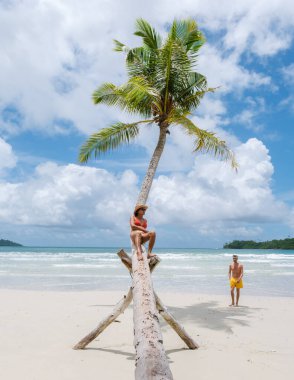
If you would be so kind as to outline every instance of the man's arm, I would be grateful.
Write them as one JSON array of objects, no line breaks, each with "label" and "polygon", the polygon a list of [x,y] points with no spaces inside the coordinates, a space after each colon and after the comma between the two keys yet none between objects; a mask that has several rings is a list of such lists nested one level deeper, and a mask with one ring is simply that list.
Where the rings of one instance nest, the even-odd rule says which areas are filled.
[{"label": "man's arm", "polygon": [[231,272],[232,268],[231,270],[231,265],[229,265],[229,270],[228,275],[230,281],[231,278]]},{"label": "man's arm", "polygon": [[240,275],[237,282],[239,282],[243,277],[243,265],[240,265]]}]

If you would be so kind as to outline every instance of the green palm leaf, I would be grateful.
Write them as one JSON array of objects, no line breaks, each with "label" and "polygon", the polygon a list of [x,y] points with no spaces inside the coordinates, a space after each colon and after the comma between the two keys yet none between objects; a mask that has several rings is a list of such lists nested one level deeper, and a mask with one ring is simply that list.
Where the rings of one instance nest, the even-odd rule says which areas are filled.
[{"label": "green palm leaf", "polygon": [[[125,54],[128,79],[125,83],[119,86],[112,83],[105,83],[98,87],[93,94],[93,103],[98,104],[104,104],[117,107],[130,114],[139,114],[146,118],[148,123],[152,122],[165,129],[174,124],[178,124],[190,135],[195,137],[195,151],[211,153],[222,159],[231,161],[233,167],[237,166],[233,153],[229,149],[224,141],[218,139],[215,133],[198,128],[188,117],[199,105],[202,98],[209,92],[214,92],[217,88],[208,88],[206,76],[195,71],[199,50],[205,41],[204,36],[199,30],[196,22],[192,19],[182,20],[175,20],[172,24],[164,42],[161,37],[151,25],[143,19],[138,19],[136,23],[135,35],[141,37],[142,41],[141,45],[136,47],[129,47],[114,39],[114,50]],[[103,129],[90,137],[82,147],[80,154],[80,162],[86,162],[93,153],[95,157],[110,149],[114,149],[122,143],[127,143],[139,133],[139,123],[117,123],[108,128]]]},{"label": "green palm leaf", "polygon": [[82,146],[80,150],[79,157],[79,161],[85,164],[93,153],[95,158],[108,151],[117,148],[119,145],[128,143],[138,135],[139,131],[139,124],[144,123],[152,123],[153,120],[145,120],[134,123],[129,123],[129,124],[120,122],[116,123],[109,127],[101,129],[100,131],[91,135],[88,139]]},{"label": "green palm leaf", "polygon": [[207,88],[207,89],[200,91],[198,91],[187,96],[182,96],[178,98],[176,98],[176,100],[183,110],[189,111],[193,109],[196,109],[200,104],[201,99],[203,98],[206,93],[210,92],[214,92],[217,88]]},{"label": "green palm leaf", "polygon": [[127,52],[131,49],[125,45],[117,40],[114,39],[113,42],[114,40],[114,45],[115,45],[113,50],[119,52]]},{"label": "green palm leaf", "polygon": [[154,50],[159,49],[161,45],[161,39],[160,35],[156,32],[154,28],[152,28],[148,22],[141,18],[136,20],[136,30],[134,34],[138,36],[142,37],[144,43],[147,48]]},{"label": "green palm leaf", "polygon": [[238,166],[233,152],[227,146],[225,141],[221,140],[217,137],[215,133],[202,129],[198,127],[189,119],[183,115],[182,116],[178,115],[170,119],[170,122],[182,126],[187,134],[194,136],[196,136],[194,152],[199,151],[206,153],[211,153],[225,161],[230,161],[233,168],[237,169]]},{"label": "green palm leaf", "polygon": [[129,113],[139,113],[147,117],[151,117],[152,107],[154,105],[159,109],[161,109],[160,100],[160,93],[158,93],[157,89],[150,86],[146,79],[143,77],[132,77],[127,83],[119,87],[111,83],[105,83],[102,85],[94,92],[92,97],[95,104],[103,103],[110,106],[118,106]]},{"label": "green palm leaf", "polygon": [[186,47],[186,51],[191,51],[194,53],[198,52],[198,51],[204,43],[205,39],[202,33],[198,29],[196,21],[191,19],[185,20],[178,20],[174,21],[173,26],[175,35],[181,40],[182,44]]}]

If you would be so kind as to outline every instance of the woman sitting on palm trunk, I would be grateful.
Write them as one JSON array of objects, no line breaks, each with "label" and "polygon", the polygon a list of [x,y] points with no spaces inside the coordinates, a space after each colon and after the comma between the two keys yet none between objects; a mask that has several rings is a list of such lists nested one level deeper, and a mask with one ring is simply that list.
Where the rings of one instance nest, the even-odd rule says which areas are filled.
[{"label": "woman sitting on palm trunk", "polygon": [[138,260],[143,260],[141,244],[143,244],[149,241],[148,251],[147,258],[157,256],[151,252],[155,243],[156,235],[155,231],[147,231],[147,221],[144,217],[145,212],[148,206],[140,204],[135,207],[134,211],[134,215],[132,215],[130,220],[131,232],[130,237],[136,248],[137,252]]}]

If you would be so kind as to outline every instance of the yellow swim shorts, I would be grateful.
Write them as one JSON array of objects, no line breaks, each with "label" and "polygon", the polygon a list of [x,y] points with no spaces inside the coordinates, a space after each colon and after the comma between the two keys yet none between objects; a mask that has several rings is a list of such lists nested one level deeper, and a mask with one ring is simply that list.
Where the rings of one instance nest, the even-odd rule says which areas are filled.
[{"label": "yellow swim shorts", "polygon": [[239,289],[243,288],[243,283],[242,278],[237,284],[237,278],[233,278],[233,276],[230,280],[230,287],[232,288],[237,287],[235,288]]}]

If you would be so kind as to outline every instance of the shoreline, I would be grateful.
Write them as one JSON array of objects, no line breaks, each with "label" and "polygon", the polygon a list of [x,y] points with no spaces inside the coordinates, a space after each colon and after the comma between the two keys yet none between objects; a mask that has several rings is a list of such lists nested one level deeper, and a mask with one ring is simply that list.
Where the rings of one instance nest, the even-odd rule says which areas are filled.
[{"label": "shoreline", "polygon": [[[72,350],[73,345],[94,328],[108,314],[126,292],[120,291],[78,291],[10,290],[0,289],[1,304],[0,322],[3,327],[0,355],[0,365],[2,377],[14,380],[21,378],[25,380],[39,379],[46,380],[77,380],[81,378],[89,379],[96,377],[113,380],[134,378],[133,318],[131,305],[127,310],[84,350]],[[239,379],[257,379],[261,378],[274,379],[278,376],[289,376],[293,373],[294,331],[290,329],[294,308],[294,298],[290,297],[250,296],[241,294],[240,307],[229,307],[230,295],[219,295],[195,294],[180,292],[159,292],[160,298],[179,322],[200,346],[199,350],[187,350],[184,343],[161,318],[164,345],[175,380],[195,380],[195,376],[207,380],[215,379],[216,373],[220,380],[233,380],[237,373]]]},{"label": "shoreline", "polygon": [[[49,291],[112,291],[125,289],[130,285],[131,281],[129,274],[114,251],[102,249],[97,250],[77,249],[49,249],[35,252],[24,250],[0,253],[0,288],[15,290],[19,289]],[[153,282],[156,289],[161,292],[187,292],[193,294],[226,295],[228,291],[228,266],[231,260],[231,256],[228,251],[202,250],[196,251],[186,250],[174,251],[165,251],[159,255],[161,262],[153,276]],[[239,258],[245,269],[244,280],[246,294],[263,296],[294,297],[294,254],[259,252],[248,251],[241,254]]]},{"label": "shoreline", "polygon": [[[111,294],[122,295],[126,293],[131,284],[131,281],[123,290],[111,289],[49,289],[33,288],[29,289],[11,288],[0,287],[0,293],[5,292],[42,293],[55,294],[95,294],[105,293],[111,295]],[[156,292],[160,295],[173,295],[181,297],[184,295],[191,297],[207,297],[212,299],[215,298],[228,298],[230,301],[230,289],[228,285],[227,292],[212,293],[212,291],[208,292],[203,291],[195,292],[195,290],[190,291],[186,289],[179,291],[160,289],[156,288]],[[285,299],[294,300],[294,295],[274,294],[271,295],[258,293],[254,294],[250,293],[246,293],[246,288],[243,288],[241,294],[241,299],[245,298],[248,299],[278,299],[280,298]]]}]

